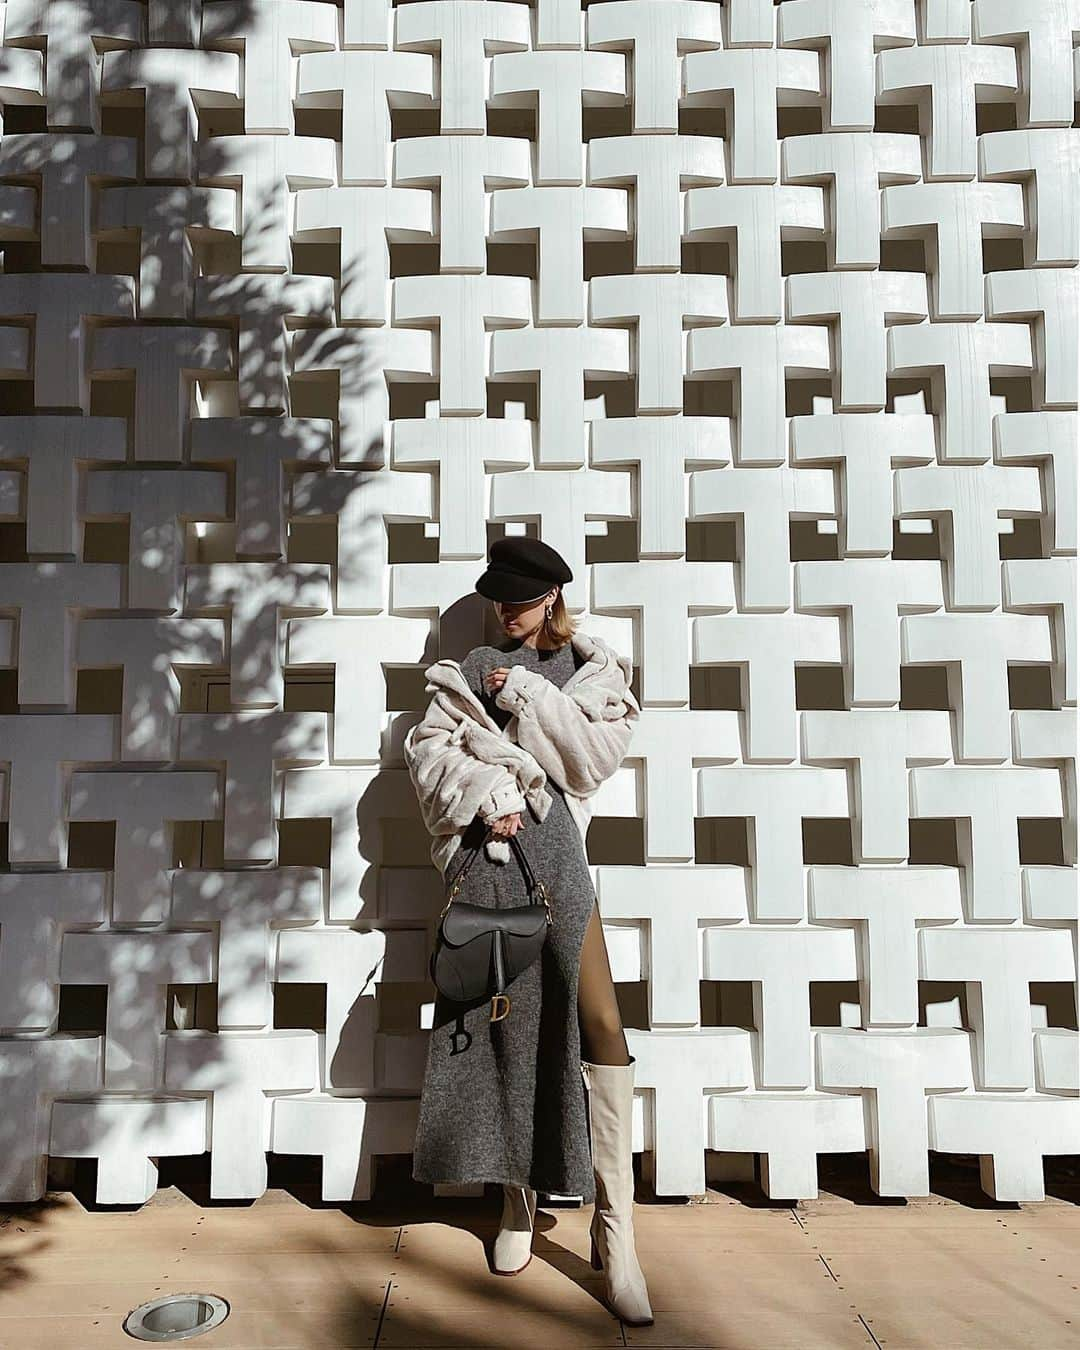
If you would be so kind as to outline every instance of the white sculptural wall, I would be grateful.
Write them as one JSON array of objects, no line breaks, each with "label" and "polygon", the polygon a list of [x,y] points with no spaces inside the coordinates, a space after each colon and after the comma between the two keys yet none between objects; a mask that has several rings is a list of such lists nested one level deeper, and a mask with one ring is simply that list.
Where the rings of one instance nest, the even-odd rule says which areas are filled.
[{"label": "white sculptural wall", "polygon": [[472,591],[492,537],[529,528],[561,551],[575,572],[565,596],[584,626],[633,656],[642,715],[627,762],[596,798],[589,853],[637,1070],[635,1137],[660,1196],[703,1192],[708,1176],[745,1174],[754,1154],[769,1196],[814,1197],[818,1153],[865,1152],[881,1195],[926,1195],[931,1150],[978,1156],[984,1190],[1002,1200],[1042,1199],[1044,1156],[1080,1153],[1075,774],[1078,203],[1078,0],[682,0],[388,3],[384,0],[115,0],[85,7],[7,0],[0,77],[0,538],[0,757],[8,858],[0,879],[0,1201],[39,1198],[50,1159],[96,1158],[99,1201],[140,1203],[155,1191],[159,1159],[208,1152],[214,1197],[255,1198],[267,1187],[267,1152],[320,1157],[326,1200],[367,1199],[376,1157],[410,1152],[434,991],[425,979],[430,922],[441,901],[400,745],[427,700],[422,670],[491,636]]}]

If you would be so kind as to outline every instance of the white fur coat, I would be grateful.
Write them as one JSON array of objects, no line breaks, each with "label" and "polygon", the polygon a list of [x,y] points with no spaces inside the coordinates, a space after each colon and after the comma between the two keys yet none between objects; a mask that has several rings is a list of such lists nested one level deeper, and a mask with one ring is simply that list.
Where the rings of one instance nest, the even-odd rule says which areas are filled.
[{"label": "white fur coat", "polygon": [[[426,691],[434,693],[423,719],[409,730],[403,745],[403,753],[432,842],[431,859],[443,875],[463,833],[478,812],[486,821],[530,808],[538,821],[545,819],[552,798],[546,787],[548,775],[563,790],[570,813],[584,840],[592,810],[591,797],[619,767],[628,750],[640,706],[630,689],[633,664],[597,636],[577,631],[570,641],[585,660],[561,689],[537,671],[513,665],[494,701],[513,716],[501,731],[467,683],[458,661],[441,659],[426,669]],[[484,845],[488,858],[499,863],[510,860],[509,844],[493,837]]]}]

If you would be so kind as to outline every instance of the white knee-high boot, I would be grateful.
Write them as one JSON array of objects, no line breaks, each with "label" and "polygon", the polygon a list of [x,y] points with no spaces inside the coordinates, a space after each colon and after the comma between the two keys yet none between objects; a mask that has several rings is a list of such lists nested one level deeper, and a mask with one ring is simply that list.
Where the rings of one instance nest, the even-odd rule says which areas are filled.
[{"label": "white knee-high boot", "polygon": [[633,1325],[650,1325],[654,1321],[644,1278],[635,1252],[633,1222],[634,1182],[632,1159],[632,1103],[636,1059],[632,1056],[628,1065],[607,1065],[581,1061],[582,1073],[587,1087],[589,1128],[596,1187],[595,1209],[591,1223],[591,1265],[606,1272],[607,1301],[612,1311],[622,1320]]},{"label": "white knee-high boot", "polygon": [[537,1193],[531,1188],[503,1184],[503,1207],[500,1229],[495,1240],[493,1252],[493,1266],[496,1274],[515,1275],[531,1261],[531,1249],[537,1198]]}]

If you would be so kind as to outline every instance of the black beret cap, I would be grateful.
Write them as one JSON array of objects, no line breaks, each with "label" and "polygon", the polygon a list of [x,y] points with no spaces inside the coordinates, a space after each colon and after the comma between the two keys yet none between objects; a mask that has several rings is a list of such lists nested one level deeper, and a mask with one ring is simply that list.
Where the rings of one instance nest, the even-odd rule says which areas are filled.
[{"label": "black beret cap", "polygon": [[475,590],[486,598],[511,603],[520,603],[539,599],[555,584],[562,585],[574,580],[571,570],[557,551],[540,540],[525,536],[499,538],[490,545],[488,568],[475,582]]}]

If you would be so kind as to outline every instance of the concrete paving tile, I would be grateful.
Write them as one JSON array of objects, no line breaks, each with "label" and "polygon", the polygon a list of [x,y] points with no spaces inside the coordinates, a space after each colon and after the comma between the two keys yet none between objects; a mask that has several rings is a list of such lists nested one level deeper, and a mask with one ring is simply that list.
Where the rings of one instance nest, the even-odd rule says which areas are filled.
[{"label": "concrete paving tile", "polygon": [[1080,1280],[1080,1234],[1067,1229],[1055,1230],[1045,1228],[1041,1230],[1030,1230],[1015,1235],[1015,1239],[1024,1253],[1039,1264],[1070,1277],[1073,1282]]},{"label": "concrete paving tile", "polygon": [[885,1350],[895,1350],[899,1346],[929,1350],[946,1347],[950,1350],[1036,1350],[1076,1350],[1080,1319],[1059,1308],[1018,1305],[1013,1291],[1001,1290],[997,1298],[960,1298],[957,1291],[943,1284],[939,1289],[921,1291],[917,1300],[897,1299],[894,1293],[876,1303],[865,1290],[859,1293],[859,1308],[875,1338]]},{"label": "concrete paving tile", "polygon": [[1080,1205],[1049,1199],[1041,1203],[1025,1204],[1008,1216],[1018,1223],[1029,1223],[1036,1226],[1050,1226],[1057,1225],[1071,1227],[1080,1224]]},{"label": "concrete paving tile", "polygon": [[[737,1221],[748,1226],[753,1226],[790,1218],[794,1207],[788,1204],[754,1208],[742,1205],[676,1204],[642,1203],[635,1203],[635,1216],[640,1215],[646,1216],[657,1225],[682,1228],[697,1225],[705,1228],[716,1223]],[[583,1210],[586,1218],[591,1215],[592,1206]]]},{"label": "concrete paving tile", "polygon": [[[407,1224],[402,1227],[398,1250],[418,1252],[470,1249],[482,1241],[493,1237],[497,1231],[497,1224],[487,1225],[474,1230],[450,1223],[426,1223],[421,1225]],[[542,1225],[538,1222],[537,1229],[541,1230]]]},{"label": "concrete paving tile", "polygon": [[873,1350],[873,1339],[855,1313],[805,1314],[797,1306],[778,1310],[740,1307],[736,1311],[731,1309],[695,1310],[674,1314],[658,1314],[653,1325],[647,1327],[625,1326],[627,1346],[656,1347],[684,1347],[696,1350]]},{"label": "concrete paving tile", "polygon": [[[754,1254],[773,1261],[790,1257],[798,1259],[814,1252],[806,1233],[793,1224],[790,1232],[731,1230],[685,1236],[658,1234],[635,1218],[635,1249],[643,1266],[655,1261],[661,1261],[676,1254],[680,1260],[694,1260],[699,1254],[714,1266],[717,1261]],[[589,1260],[590,1242],[587,1228],[578,1233],[568,1233],[561,1228],[549,1231],[538,1230],[534,1239],[534,1250],[542,1250],[553,1262]]]},{"label": "concrete paving tile", "polygon": [[[715,1284],[718,1272],[723,1272],[726,1282],[733,1271],[748,1279],[789,1279],[796,1274],[826,1271],[817,1252],[805,1243],[802,1251],[778,1253],[766,1250],[730,1249],[704,1244],[697,1250],[677,1249],[666,1251],[644,1248],[639,1241],[634,1244],[647,1281],[669,1270],[687,1273],[685,1279],[705,1281],[707,1286]],[[588,1263],[589,1248],[587,1241],[582,1252],[550,1248],[534,1240],[534,1253],[577,1279],[581,1269],[594,1273]]]},{"label": "concrete paving tile", "polygon": [[343,1248],[378,1251],[395,1247],[400,1224],[372,1225],[336,1210],[312,1211],[302,1216],[293,1215],[276,1217],[269,1221],[242,1212],[215,1210],[203,1211],[187,1229],[196,1232],[204,1246],[227,1240],[232,1245],[229,1250],[244,1250],[243,1243],[257,1240],[260,1249],[270,1246],[283,1250],[305,1250],[305,1243],[314,1241],[320,1247],[332,1240]]},{"label": "concrete paving tile", "polygon": [[635,1246],[641,1260],[654,1253],[710,1251],[717,1257],[732,1253],[749,1252],[772,1253],[776,1255],[801,1255],[807,1251],[807,1234],[793,1223],[789,1229],[776,1229],[764,1232],[735,1229],[728,1231],[718,1230],[712,1234],[671,1236],[671,1240],[647,1230],[635,1222]]},{"label": "concrete paving tile", "polygon": [[1044,1300],[1053,1299],[1061,1306],[1074,1305],[1080,1316],[1080,1291],[1075,1287],[1080,1279],[1080,1271],[1075,1270],[1071,1287],[1060,1275],[1026,1254],[1004,1256],[974,1247],[966,1253],[952,1252],[946,1260],[929,1253],[911,1254],[847,1254],[826,1257],[826,1262],[841,1287],[848,1291],[871,1289],[879,1294],[892,1288],[897,1294],[928,1289],[953,1289],[965,1296],[981,1297],[983,1287],[992,1298],[1002,1289],[1011,1290],[1018,1303],[1034,1297]]},{"label": "concrete paving tile", "polygon": [[[191,1251],[157,1252],[151,1250],[141,1254],[109,1252],[107,1261],[98,1256],[56,1259],[51,1251],[48,1259],[35,1267],[33,1283],[38,1287],[91,1285],[118,1282],[141,1283],[184,1280],[190,1287],[201,1287],[209,1281],[250,1281],[332,1283],[356,1278],[388,1280],[394,1267],[394,1254],[355,1253],[350,1251],[230,1254]],[[4,1293],[0,1292],[0,1316],[3,1308]]]},{"label": "concrete paving tile", "polygon": [[891,1231],[938,1232],[961,1235],[1004,1225],[1007,1221],[1005,1217],[990,1211],[971,1216],[943,1209],[937,1221],[923,1212],[908,1215],[901,1210],[884,1213],[880,1211],[868,1211],[864,1219],[859,1215],[822,1215],[800,1214],[796,1220],[807,1230],[826,1230],[838,1232],[887,1232]]},{"label": "concrete paving tile", "polygon": [[637,1206],[634,1213],[635,1232],[640,1245],[667,1249],[674,1246],[693,1247],[708,1243],[736,1248],[746,1245],[759,1250],[771,1249],[798,1251],[800,1227],[790,1210],[739,1213],[730,1211],[707,1213],[709,1206],[693,1206],[679,1213],[655,1215],[649,1207]]},{"label": "concrete paving tile", "polygon": [[536,1260],[519,1275],[512,1277],[490,1276],[490,1283],[472,1286],[469,1296],[447,1302],[443,1291],[428,1289],[420,1281],[393,1282],[379,1335],[378,1346],[420,1350],[424,1347],[471,1346],[547,1350],[553,1347],[622,1346],[620,1323],[597,1298],[566,1280],[556,1293],[542,1293],[528,1279]]},{"label": "concrete paving tile", "polygon": [[799,1220],[807,1224],[827,1224],[840,1228],[845,1226],[865,1229],[877,1227],[900,1226],[911,1228],[931,1228],[941,1231],[950,1231],[961,1228],[981,1227],[997,1219],[1008,1220],[1015,1212],[998,1206],[981,1209],[958,1206],[940,1206],[868,1205],[849,1210],[817,1213],[799,1208],[796,1212]]},{"label": "concrete paving tile", "polygon": [[81,1350],[130,1350],[137,1343],[123,1332],[119,1322],[74,1317],[66,1318],[25,1317],[6,1319],[0,1323],[0,1350],[56,1350],[60,1347],[77,1347]]},{"label": "concrete paving tile", "polygon": [[[799,1200],[795,1207],[799,1214],[924,1214],[938,1214],[942,1209],[964,1214],[984,1214],[996,1207],[995,1201],[973,1186],[962,1198],[946,1195],[881,1196],[869,1191],[855,1195],[836,1195],[828,1191],[820,1191],[813,1199]],[[1015,1208],[1004,1203],[999,1208]]]},{"label": "concrete paving tile", "polygon": [[[158,1280],[129,1283],[103,1280],[90,1285],[61,1285],[41,1283],[35,1277],[7,1283],[0,1293],[0,1328],[6,1327],[6,1319],[38,1316],[42,1318],[99,1316],[104,1314],[123,1315],[134,1306],[172,1292],[170,1282]],[[191,1287],[182,1283],[176,1287],[179,1292]],[[203,1292],[219,1293],[216,1287]]]},{"label": "concrete paving tile", "polygon": [[734,1295],[741,1310],[759,1306],[770,1308],[788,1307],[815,1314],[834,1314],[842,1310],[843,1304],[838,1298],[836,1281],[823,1262],[813,1255],[780,1258],[778,1262],[762,1255],[745,1261],[741,1256],[724,1254],[718,1258],[710,1253],[691,1263],[677,1259],[642,1262],[653,1312],[706,1311],[717,1305],[729,1306]]},{"label": "concrete paving tile", "polygon": [[[159,1238],[152,1234],[142,1234],[140,1241],[132,1240],[121,1245],[108,1242],[111,1253],[126,1250],[137,1252],[149,1246],[163,1250],[197,1252],[204,1256],[276,1254],[282,1257],[337,1252],[361,1260],[377,1260],[392,1256],[397,1246],[397,1230],[367,1230],[360,1228],[340,1228],[330,1225],[321,1230],[317,1224],[304,1231],[299,1230],[278,1232],[262,1226],[236,1229],[229,1227],[195,1227]],[[85,1238],[76,1243],[61,1238],[53,1250],[76,1251],[87,1248]]]},{"label": "concrete paving tile", "polygon": [[590,1281],[587,1286],[580,1286],[566,1277],[552,1278],[552,1273],[531,1275],[537,1264],[534,1260],[524,1271],[514,1277],[502,1277],[485,1271],[482,1283],[470,1283],[465,1289],[456,1292],[445,1287],[429,1288],[418,1280],[392,1280],[387,1313],[396,1324],[406,1317],[419,1317],[421,1313],[454,1320],[463,1335],[478,1339],[494,1325],[501,1327],[504,1314],[508,1311],[534,1314],[543,1320],[548,1334],[552,1334],[551,1320],[556,1314],[582,1316],[594,1327],[603,1324],[603,1317],[612,1318],[603,1300],[603,1287],[599,1281]]},{"label": "concrete paving tile", "polygon": [[885,1197],[876,1197],[870,1192],[860,1196],[840,1195],[821,1189],[817,1196],[799,1199],[794,1206],[801,1214],[820,1213],[858,1213],[865,1210],[903,1208],[908,1213],[917,1207],[955,1207],[955,1201],[934,1195],[909,1198],[905,1205]]},{"label": "concrete paving tile", "polygon": [[46,1233],[54,1251],[108,1244],[110,1251],[141,1250],[150,1245],[165,1249],[197,1241],[203,1250],[238,1252],[276,1248],[283,1251],[323,1250],[331,1244],[352,1250],[393,1251],[400,1226],[365,1224],[337,1209],[275,1211],[272,1217],[251,1207],[171,1211],[168,1218],[139,1210],[122,1214],[97,1212],[68,1206],[42,1215],[40,1222],[15,1217],[5,1224],[0,1217],[0,1232],[5,1248]]},{"label": "concrete paving tile", "polygon": [[892,1350],[896,1343],[927,1346],[990,1347],[1064,1344],[1063,1338],[1071,1330],[1074,1344],[1080,1344],[1080,1301],[1075,1268],[1071,1280],[1024,1255],[1004,1256],[996,1252],[988,1254],[975,1246],[966,1253],[955,1251],[944,1257],[929,1253],[902,1255],[860,1254],[829,1258],[828,1263],[838,1280],[838,1291],[858,1308],[878,1339]]},{"label": "concrete paving tile", "polygon": [[862,1229],[813,1221],[806,1224],[806,1235],[812,1247],[827,1256],[844,1253],[887,1252],[917,1254],[940,1253],[947,1259],[949,1252],[969,1250],[974,1242],[989,1252],[997,1252],[1006,1257],[1015,1251],[1018,1238],[991,1222],[982,1228],[938,1229],[897,1225],[887,1228],[877,1225]]},{"label": "concrete paving tile", "polygon": [[[646,1272],[654,1313],[664,1328],[663,1338],[647,1344],[713,1344],[717,1303],[725,1305],[725,1289],[737,1290],[743,1317],[748,1307],[766,1309],[771,1317],[840,1319],[844,1326],[849,1315],[843,1308],[832,1276],[815,1256],[785,1259],[780,1271],[762,1255],[753,1264],[753,1275],[749,1277],[740,1262],[724,1258],[724,1265],[703,1258],[693,1269],[675,1261],[658,1262]],[[490,1296],[490,1284],[500,1282],[493,1292],[499,1308],[508,1297],[514,1305],[520,1299],[536,1300],[542,1308],[557,1307],[563,1311],[581,1302],[583,1294],[611,1317],[602,1300],[603,1275],[583,1266],[589,1277],[557,1278],[536,1254],[524,1271],[513,1279],[512,1291],[506,1292],[505,1277],[489,1274],[481,1279],[474,1277],[458,1291],[418,1287],[407,1271],[398,1272],[379,1346],[413,1344],[396,1338],[393,1310],[422,1307],[427,1303],[440,1314],[415,1345],[460,1344],[458,1337],[477,1334],[468,1329],[478,1310],[478,1290],[485,1303]],[[835,1338],[831,1342],[823,1331],[821,1346],[869,1345],[863,1329],[862,1339]],[[551,1339],[554,1332],[544,1321],[538,1329],[540,1343],[546,1334],[549,1344],[579,1344],[574,1340]],[[519,1328],[514,1320],[514,1336],[503,1343],[517,1344]],[[777,1343],[799,1345],[797,1338]],[[709,1328],[703,1340],[701,1327]]]}]

